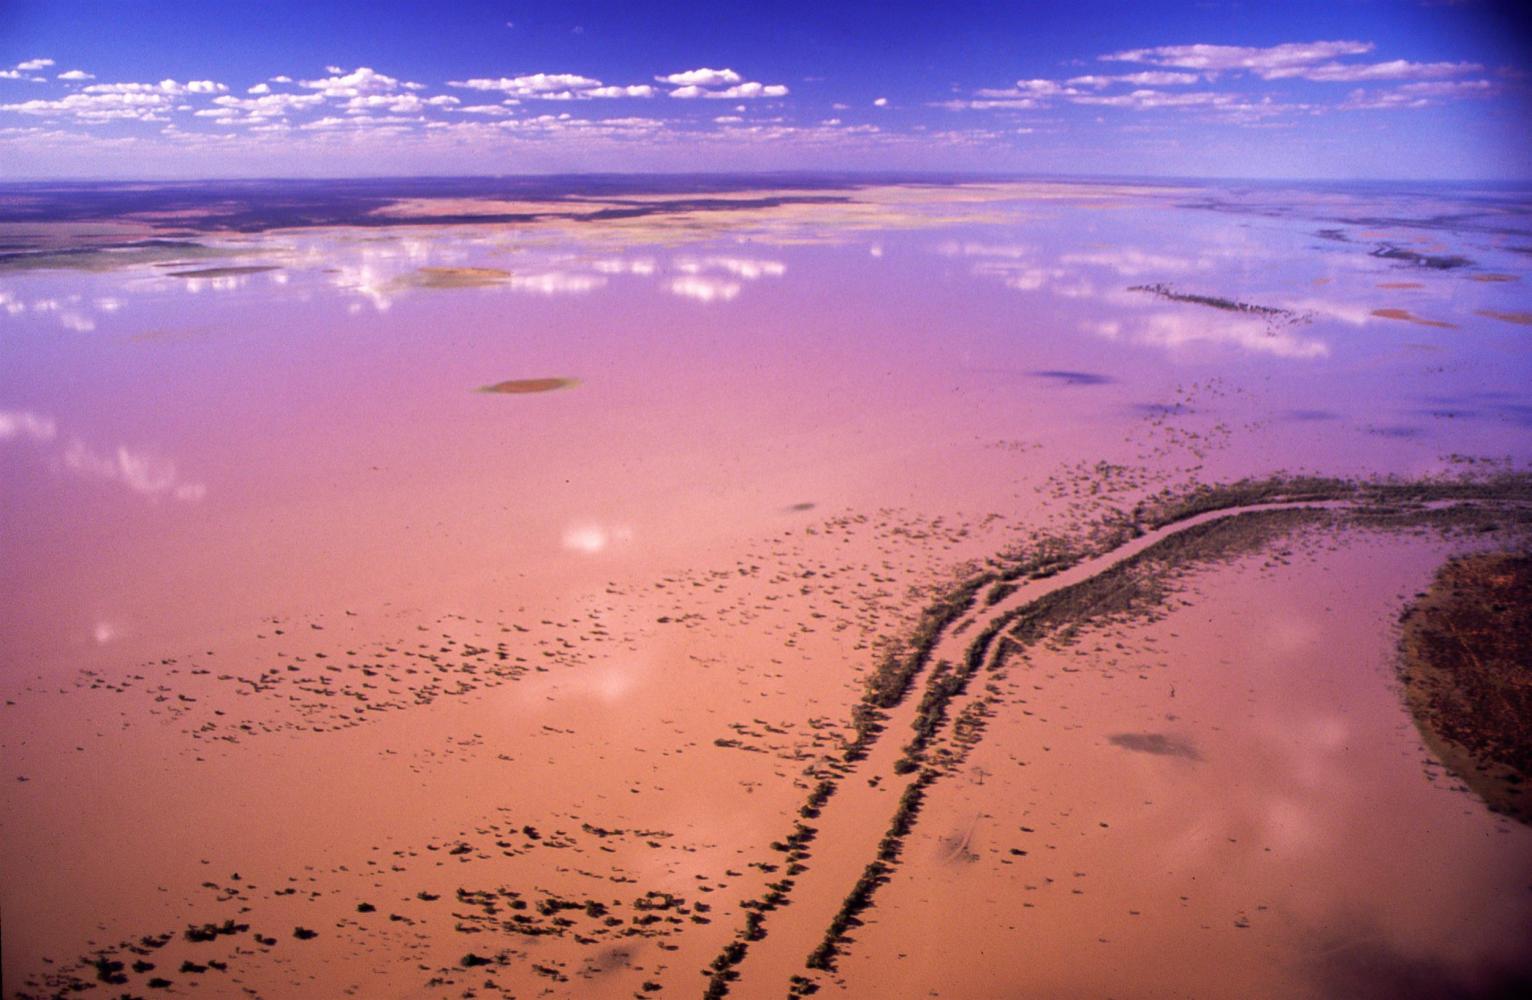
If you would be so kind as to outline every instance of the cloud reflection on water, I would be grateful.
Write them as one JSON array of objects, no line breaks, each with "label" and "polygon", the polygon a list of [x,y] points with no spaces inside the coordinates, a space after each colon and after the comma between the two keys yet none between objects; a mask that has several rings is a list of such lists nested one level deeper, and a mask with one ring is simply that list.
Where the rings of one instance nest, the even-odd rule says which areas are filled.
[{"label": "cloud reflection on water", "polygon": [[741,282],[705,275],[681,275],[670,280],[666,287],[675,295],[707,303],[722,301],[729,301],[737,297],[742,288]]},{"label": "cloud reflection on water", "polygon": [[607,525],[591,522],[573,523],[566,527],[562,536],[562,546],[565,550],[585,555],[595,555],[605,551],[614,545],[625,544],[631,541],[633,537],[632,529],[624,525]]},{"label": "cloud reflection on water", "polygon": [[590,262],[592,268],[600,274],[633,274],[643,276],[650,276],[656,273],[657,267],[656,261],[650,257],[627,258],[623,257],[599,258]]},{"label": "cloud reflection on water", "polygon": [[678,258],[673,265],[674,269],[684,274],[696,274],[711,270],[723,270],[734,276],[752,281],[765,277],[782,277],[787,271],[785,263],[776,260],[725,256],[713,256],[702,259]]},{"label": "cloud reflection on water", "polygon": [[[155,500],[165,497],[184,502],[202,501],[207,491],[205,484],[184,479],[173,461],[151,451],[118,445],[105,451],[96,451],[78,437],[71,437],[65,447],[49,452],[46,461],[51,467],[81,478],[116,482],[141,495]],[[25,439],[40,444],[50,444],[58,438],[57,422],[51,417],[28,410],[0,410],[0,441]]]},{"label": "cloud reflection on water", "polygon": [[529,275],[513,274],[505,286],[512,290],[550,296],[587,294],[603,287],[608,283],[604,275],[571,271],[548,271]]},{"label": "cloud reflection on water", "polygon": [[183,480],[174,461],[147,451],[135,450],[119,445],[107,452],[96,452],[79,439],[75,437],[60,455],[64,468],[84,478],[96,478],[119,483],[137,493],[155,499],[165,496],[184,502],[200,501],[206,496],[205,484]]},{"label": "cloud reflection on water", "polygon": [[[626,276],[657,280],[664,291],[700,302],[717,303],[735,300],[747,282],[784,276],[788,266],[780,260],[732,255],[683,255],[667,261],[653,255],[585,257],[562,249],[551,253],[520,245],[509,263],[502,254],[487,258],[475,250],[476,245],[491,245],[482,240],[453,242],[447,251],[434,253],[424,247],[389,243],[369,244],[355,251],[362,260],[346,259],[350,246],[335,242],[321,254],[310,248],[300,255],[308,264],[322,264],[329,284],[351,295],[359,295],[377,311],[386,311],[400,297],[418,292],[424,284],[416,278],[425,267],[449,271],[488,270],[487,263],[504,275],[503,280],[486,280],[463,286],[480,293],[512,292],[551,297],[588,294],[606,288],[612,279]],[[436,295],[454,285],[426,286]],[[351,312],[359,311],[361,303],[352,303]]]},{"label": "cloud reflection on water", "polygon": [[[1246,352],[1299,360],[1327,357],[1331,349],[1326,341],[1294,332],[1290,319],[1217,310],[1195,303],[1171,310],[1149,304],[1120,286],[1121,281],[1209,272],[1217,263],[1212,256],[1180,256],[1146,251],[1133,247],[1065,253],[1052,258],[1030,244],[945,241],[935,248],[939,255],[972,259],[970,274],[998,279],[1007,287],[1026,293],[1045,292],[1055,296],[1100,304],[1108,316],[1078,321],[1079,330],[1107,339],[1175,351],[1198,345],[1222,345]],[[1367,321],[1339,305],[1326,302],[1314,309],[1350,322]]]},{"label": "cloud reflection on water", "polygon": [[57,432],[56,422],[52,418],[30,411],[0,411],[0,440],[24,437],[37,442],[45,442],[53,440]]},{"label": "cloud reflection on water", "polygon": [[1109,340],[1117,340],[1174,351],[1202,344],[1232,346],[1249,353],[1266,354],[1288,359],[1303,360],[1327,357],[1331,347],[1324,341],[1299,335],[1260,319],[1243,318],[1205,317],[1189,313],[1165,311],[1148,314],[1130,315],[1121,320],[1085,321],[1080,325],[1083,330]]},{"label": "cloud reflection on water", "polygon": [[56,317],[59,325],[72,332],[93,332],[97,327],[96,321],[89,313],[92,308],[100,314],[110,314],[119,311],[124,304],[122,300],[111,297],[99,297],[88,303],[80,294],[72,294],[62,298],[48,297],[35,299],[29,302],[6,290],[0,290],[0,307],[8,316],[17,317],[29,314]]},{"label": "cloud reflection on water", "polygon": [[1063,254],[1059,259],[1061,264],[1074,267],[1090,266],[1109,269],[1124,277],[1136,278],[1144,275],[1179,274],[1212,268],[1213,262],[1206,257],[1195,259],[1148,252],[1130,246],[1113,250],[1099,250],[1086,253]]}]

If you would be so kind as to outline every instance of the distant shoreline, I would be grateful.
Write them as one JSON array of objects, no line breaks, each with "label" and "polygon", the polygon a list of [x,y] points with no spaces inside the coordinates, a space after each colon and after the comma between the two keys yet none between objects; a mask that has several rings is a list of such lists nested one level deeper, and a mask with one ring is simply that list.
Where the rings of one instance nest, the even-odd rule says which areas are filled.
[{"label": "distant shoreline", "polygon": [[[1263,202],[1270,194],[1298,190],[1314,195],[1350,195],[1354,200],[1433,199],[1454,193],[1485,207],[1486,223],[1469,229],[1531,239],[1532,232],[1505,227],[1504,217],[1524,213],[1532,202],[1532,181],[1299,181],[1214,178],[912,173],[763,172],[759,173],[612,173],[302,179],[291,178],[182,181],[13,181],[0,183],[0,238],[21,225],[127,223],[154,235],[224,232],[249,234],[281,229],[520,224],[562,213],[586,222],[722,209],[771,209],[789,205],[855,201],[857,194],[890,189],[993,188],[998,196],[1026,200],[1041,192],[1072,191],[1108,197],[1124,189],[1173,197],[1193,196],[1194,206],[1218,211]],[[1438,229],[1441,221],[1424,207],[1408,223]],[[1380,205],[1353,205],[1371,223],[1380,220]],[[1350,221],[1333,206],[1314,217],[1327,222]],[[1453,226],[1464,228],[1462,214],[1452,215]]]}]

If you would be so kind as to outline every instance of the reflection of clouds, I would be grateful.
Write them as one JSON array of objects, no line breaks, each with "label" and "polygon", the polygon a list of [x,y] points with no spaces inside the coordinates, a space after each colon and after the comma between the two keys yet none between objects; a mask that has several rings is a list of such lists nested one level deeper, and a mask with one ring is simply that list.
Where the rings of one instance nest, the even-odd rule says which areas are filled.
[{"label": "reflection of clouds", "polygon": [[[789,268],[784,260],[726,252],[691,252],[672,257],[652,251],[632,253],[510,240],[503,235],[479,234],[418,238],[405,235],[367,238],[295,234],[281,252],[285,270],[262,274],[213,275],[177,278],[176,287],[194,293],[240,288],[255,279],[306,293],[316,280],[340,292],[350,313],[389,310],[399,299],[420,293],[423,287],[435,296],[454,289],[473,289],[477,295],[520,293],[542,296],[573,296],[597,292],[626,276],[657,281],[665,291],[701,302],[725,302],[738,296],[745,283],[783,277]],[[27,310],[29,305],[0,297],[0,308]],[[495,277],[474,281],[473,271],[493,272]],[[38,308],[59,309],[59,302],[48,302]],[[116,306],[111,302],[99,304],[102,311]],[[461,282],[448,272],[464,272]],[[442,272],[424,277],[427,268]]]},{"label": "reflection of clouds", "polygon": [[97,453],[77,438],[72,440],[62,453],[62,461],[65,468],[83,477],[103,479],[120,483],[133,491],[152,498],[168,496],[181,501],[199,501],[206,495],[206,488],[203,484],[184,481],[179,475],[174,462],[147,452],[131,450],[120,445],[110,453]]},{"label": "reflection of clouds", "polygon": [[707,303],[732,300],[738,295],[742,287],[741,282],[705,275],[682,275],[670,280],[668,287],[669,291],[676,295]]},{"label": "reflection of clouds", "polygon": [[429,260],[436,245],[430,240],[412,236],[402,236],[393,244],[398,250],[398,254],[389,254],[395,256],[401,255],[410,261],[421,262]]},{"label": "reflection of clouds", "polygon": [[609,703],[621,700],[636,686],[639,679],[637,669],[625,664],[606,663],[589,670],[582,679],[584,687],[601,700]]},{"label": "reflection of clouds", "polygon": [[1366,304],[1311,298],[1284,300],[1281,305],[1296,312],[1334,320],[1358,327],[1377,322],[1378,318],[1372,315],[1372,307]]},{"label": "reflection of clouds", "polygon": [[[1037,261],[1037,249],[1031,245],[946,241],[937,246],[937,252],[943,256],[977,258],[970,269],[974,275],[997,278],[1010,288],[1026,292],[1038,291],[1047,288],[1054,293],[1073,298],[1086,297],[1094,293],[1094,288],[1088,281],[1064,268],[1044,265]],[[1068,285],[1057,284],[1070,277],[1077,279]]]},{"label": "reflection of clouds", "polygon": [[1036,255],[1036,248],[1030,245],[1018,244],[999,244],[975,242],[944,241],[937,246],[937,252],[944,256],[990,257],[1017,259],[1031,258]]},{"label": "reflection of clouds", "polygon": [[626,273],[643,276],[653,275],[657,269],[656,261],[649,257],[632,258],[618,257],[598,259],[591,261],[591,267],[599,273],[609,275]]},{"label": "reflection of clouds", "polygon": [[562,545],[565,550],[588,555],[595,555],[617,544],[624,544],[631,541],[633,536],[631,528],[624,526],[603,525],[596,523],[577,523],[567,527],[563,533]]},{"label": "reflection of clouds", "polygon": [[[1294,333],[1281,318],[1224,313],[1202,307],[1181,311],[1144,312],[1144,303],[1115,283],[1124,278],[1208,270],[1215,262],[1210,256],[1186,257],[1155,253],[1129,247],[1075,252],[1046,260],[1034,246],[1024,244],[947,241],[936,246],[939,255],[972,259],[971,274],[997,279],[1010,288],[1025,292],[1046,291],[1055,296],[1072,299],[1094,299],[1119,311],[1114,318],[1083,321],[1079,329],[1102,338],[1174,350],[1198,344],[1213,344],[1290,359],[1309,359],[1328,356],[1330,349],[1326,342]],[[1305,303],[1307,312],[1322,313],[1354,323],[1361,321],[1341,305]]]},{"label": "reflection of clouds", "polygon": [[223,292],[236,290],[248,284],[250,275],[219,275],[206,277],[188,277],[177,279],[182,282],[185,290],[193,294],[197,294],[204,291]]},{"label": "reflection of clouds", "polygon": [[1319,813],[1309,805],[1293,797],[1279,796],[1267,797],[1262,806],[1263,815],[1257,818],[1261,823],[1263,843],[1289,851],[1304,850],[1319,840],[1323,832]]},{"label": "reflection of clouds", "polygon": [[[992,260],[975,264],[972,272],[977,275],[1000,278],[1006,286],[1021,291],[1034,291],[1043,289],[1072,276],[1078,279],[1067,289],[1077,293],[1083,288],[1087,295],[1091,288],[1090,283],[1062,268],[1040,266],[1020,260]],[[1050,291],[1061,294],[1066,286],[1055,284]],[[1080,297],[1079,293],[1068,297]]]},{"label": "reflection of clouds", "polygon": [[[394,278],[385,275],[369,263],[358,265],[342,265],[337,268],[337,272],[332,278],[332,284],[336,287],[365,297],[378,312],[388,311],[391,304],[392,294],[390,287]],[[361,303],[354,303],[353,306],[359,307]]]},{"label": "reflection of clouds", "polygon": [[[146,451],[134,450],[120,445],[109,452],[96,452],[78,438],[71,438],[67,446],[49,457],[53,465],[80,477],[117,482],[142,495],[156,499],[167,496],[180,501],[199,501],[206,495],[206,485],[187,481],[181,477],[174,462]],[[0,440],[27,440],[45,444],[54,441],[58,434],[56,421],[52,418],[29,410],[0,411]]]},{"label": "reflection of clouds", "polygon": [[[418,265],[433,259],[431,242],[414,237],[402,236],[395,238],[373,238],[361,243],[336,241],[317,237],[300,243],[294,255],[304,265],[325,270],[332,286],[363,298],[378,312],[387,311],[395,297],[405,290],[399,279]],[[439,250],[433,257],[438,264],[460,262],[467,254],[448,243],[446,250]],[[286,285],[289,275],[285,272],[272,272],[272,282]],[[354,301],[347,310],[354,314],[361,310],[362,303]]]},{"label": "reflection of clouds", "polygon": [[109,314],[118,311],[123,307],[123,300],[111,297],[100,297],[88,302],[78,293],[61,298],[52,297],[35,299],[30,302],[20,299],[12,292],[0,290],[0,309],[10,316],[20,316],[28,313],[56,317],[61,326],[73,332],[90,332],[96,329],[96,321],[89,313],[92,308],[100,314]]},{"label": "reflection of clouds", "polygon": [[1052,278],[1063,275],[1060,271],[1025,266],[1012,268],[1001,267],[976,269],[975,273],[986,274],[997,274],[1002,277],[1006,286],[1023,291],[1031,291],[1041,289]]},{"label": "reflection of clouds", "polygon": [[[672,294],[706,303],[730,301],[738,296],[743,286],[741,281],[753,281],[768,277],[782,277],[787,271],[785,263],[775,260],[729,256],[712,256],[703,258],[679,258],[672,263],[672,269],[680,274],[668,281],[667,288]],[[710,272],[722,272],[725,276]]]},{"label": "reflection of clouds", "polygon": [[714,256],[705,258],[680,258],[673,264],[674,269],[682,274],[695,275],[711,270],[720,270],[749,281],[757,280],[763,277],[781,277],[787,272],[785,263],[775,260],[722,256]]},{"label": "reflection of clouds", "polygon": [[556,693],[561,705],[569,698],[587,699],[605,706],[616,706],[637,696],[651,684],[652,670],[647,658],[631,653],[621,658],[603,659],[575,665],[554,675],[546,674],[529,677],[527,684],[517,695],[530,709],[539,710],[546,706],[549,696]]},{"label": "reflection of clouds", "polygon": [[47,442],[53,440],[57,432],[56,424],[53,419],[31,411],[0,411],[0,441],[15,438],[25,438],[39,442]]},{"label": "reflection of clouds", "polygon": [[510,290],[552,296],[557,295],[586,294],[602,287],[607,283],[606,277],[598,274],[583,273],[575,271],[549,271],[536,274],[513,274],[505,284]]},{"label": "reflection of clouds", "polygon": [[1231,346],[1255,353],[1263,353],[1290,359],[1310,359],[1328,356],[1331,348],[1324,341],[1301,336],[1258,319],[1195,316],[1188,313],[1159,312],[1128,317],[1124,320],[1086,322],[1081,325],[1085,331],[1105,338],[1173,350],[1200,344]]},{"label": "reflection of clouds", "polygon": [[1193,260],[1181,257],[1150,253],[1129,247],[1120,249],[1068,254],[1060,256],[1060,263],[1072,266],[1090,266],[1106,268],[1126,277],[1136,277],[1147,274],[1166,273],[1176,274],[1210,267],[1212,262],[1204,259]]},{"label": "reflection of clouds", "polygon": [[1096,285],[1087,273],[1088,269],[1108,270],[1119,276],[1136,277],[1146,274],[1180,273],[1209,267],[1211,262],[1148,252],[1133,248],[1065,254],[1052,263],[1042,260],[1036,247],[1025,244],[946,241],[937,246],[937,253],[946,256],[973,258],[972,274],[999,278],[1007,287],[1026,292],[1044,290],[1065,298],[1090,298],[1097,294]]}]

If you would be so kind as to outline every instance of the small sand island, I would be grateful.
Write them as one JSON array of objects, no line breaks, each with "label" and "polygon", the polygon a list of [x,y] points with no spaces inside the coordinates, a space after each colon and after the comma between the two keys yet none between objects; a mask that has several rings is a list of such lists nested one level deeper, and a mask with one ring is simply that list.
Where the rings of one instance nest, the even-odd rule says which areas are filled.
[{"label": "small sand island", "polygon": [[167,272],[167,276],[194,279],[207,279],[236,277],[278,270],[278,265],[234,265]]},{"label": "small sand island", "polygon": [[493,286],[509,280],[511,276],[510,272],[501,269],[488,267],[422,267],[405,282],[421,288],[438,289],[449,289]]},{"label": "small sand island", "polygon": [[483,386],[476,391],[484,393],[517,395],[548,392],[575,386],[579,384],[579,379],[563,377],[546,377],[544,378],[514,379]]}]

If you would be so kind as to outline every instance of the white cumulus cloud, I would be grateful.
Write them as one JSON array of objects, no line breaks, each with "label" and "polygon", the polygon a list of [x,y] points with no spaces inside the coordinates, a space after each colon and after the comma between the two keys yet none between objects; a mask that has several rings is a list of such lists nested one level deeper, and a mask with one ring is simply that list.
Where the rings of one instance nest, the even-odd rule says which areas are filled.
[{"label": "white cumulus cloud", "polygon": [[1373,43],[1347,40],[1285,43],[1267,47],[1257,47],[1203,44],[1175,45],[1123,51],[1102,56],[1103,60],[1143,63],[1151,65],[1187,68],[1213,72],[1240,70],[1250,71],[1267,78],[1284,75],[1284,71],[1329,61],[1341,56],[1364,54],[1373,50]]},{"label": "white cumulus cloud", "polygon": [[538,73],[514,77],[476,78],[449,81],[449,86],[472,90],[500,92],[516,99],[569,100],[588,98],[651,98],[657,90],[649,84],[629,85],[608,85],[597,79],[573,73]]},{"label": "white cumulus cloud", "polygon": [[1483,67],[1476,63],[1456,62],[1416,63],[1400,59],[1380,63],[1362,64],[1327,63],[1316,66],[1292,67],[1275,70],[1262,74],[1267,79],[1294,77],[1317,82],[1354,82],[1403,79],[1428,80],[1464,75],[1480,71]]},{"label": "white cumulus cloud", "polygon": [[301,86],[321,92],[325,97],[350,98],[366,94],[384,93],[404,89],[420,89],[421,85],[409,83],[376,71],[369,67],[359,67],[347,73],[338,67],[330,66],[325,69],[333,75],[325,78],[299,81]]},{"label": "white cumulus cloud", "polygon": [[637,97],[644,98],[653,97],[657,90],[652,85],[643,85],[617,86],[606,86],[595,88],[585,92],[586,96],[602,98]]},{"label": "white cumulus cloud", "polygon": [[743,82],[742,76],[732,69],[713,69],[705,67],[687,71],[673,73],[655,78],[661,82],[682,86],[715,87]]}]

